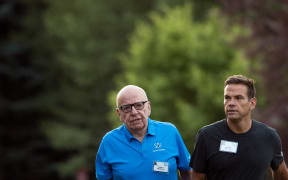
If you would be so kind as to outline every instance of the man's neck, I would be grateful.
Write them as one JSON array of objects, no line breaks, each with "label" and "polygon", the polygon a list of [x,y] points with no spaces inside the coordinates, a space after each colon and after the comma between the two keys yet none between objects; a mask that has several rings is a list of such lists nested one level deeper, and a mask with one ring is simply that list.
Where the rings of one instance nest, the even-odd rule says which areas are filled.
[{"label": "man's neck", "polygon": [[146,128],[139,130],[132,130],[134,131],[131,130],[130,132],[133,136],[134,137],[140,142],[142,143],[143,140],[145,136],[147,131],[147,126]]},{"label": "man's neck", "polygon": [[247,118],[238,120],[232,119],[234,120],[227,119],[227,123],[229,128],[230,128],[230,130],[237,134],[238,134],[246,133],[252,126],[252,121],[251,117]]}]

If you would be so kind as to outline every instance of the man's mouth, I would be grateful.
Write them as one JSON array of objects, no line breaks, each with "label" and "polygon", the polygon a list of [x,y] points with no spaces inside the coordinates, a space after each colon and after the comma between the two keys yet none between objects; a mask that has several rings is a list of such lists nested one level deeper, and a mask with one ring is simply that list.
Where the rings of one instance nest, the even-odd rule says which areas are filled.
[{"label": "man's mouth", "polygon": [[237,110],[227,110],[227,113],[232,113],[239,112]]},{"label": "man's mouth", "polygon": [[134,119],[129,122],[133,123],[136,122],[142,119],[140,118],[136,118],[138,119]]},{"label": "man's mouth", "polygon": [[227,110],[227,112],[237,112],[237,110]]}]

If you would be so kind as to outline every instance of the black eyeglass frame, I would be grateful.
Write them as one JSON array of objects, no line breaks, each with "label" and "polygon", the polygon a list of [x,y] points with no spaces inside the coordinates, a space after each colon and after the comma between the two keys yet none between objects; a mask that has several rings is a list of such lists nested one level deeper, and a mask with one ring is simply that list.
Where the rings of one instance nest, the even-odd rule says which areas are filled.
[{"label": "black eyeglass frame", "polygon": [[[127,113],[131,112],[132,110],[133,105],[135,109],[138,110],[142,110],[143,109],[146,102],[149,102],[147,101],[139,101],[141,102],[137,102],[132,104],[126,104],[118,107],[118,109],[119,109],[124,112]],[[142,108],[138,109],[138,107],[137,109],[135,105],[139,103],[143,104],[142,105]],[[125,107],[129,108],[126,110],[124,110],[124,106]]]}]

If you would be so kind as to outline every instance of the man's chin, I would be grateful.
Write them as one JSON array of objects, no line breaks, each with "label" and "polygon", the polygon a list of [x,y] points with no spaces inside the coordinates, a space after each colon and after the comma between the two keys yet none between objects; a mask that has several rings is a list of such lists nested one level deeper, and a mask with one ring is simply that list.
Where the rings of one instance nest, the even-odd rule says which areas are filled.
[{"label": "man's chin", "polygon": [[145,125],[141,124],[142,125],[138,124],[140,125],[135,125],[131,127],[131,129],[136,130],[140,130],[145,128]]},{"label": "man's chin", "polygon": [[239,122],[240,120],[240,118],[235,116],[227,116],[227,119],[230,121],[235,122]]}]

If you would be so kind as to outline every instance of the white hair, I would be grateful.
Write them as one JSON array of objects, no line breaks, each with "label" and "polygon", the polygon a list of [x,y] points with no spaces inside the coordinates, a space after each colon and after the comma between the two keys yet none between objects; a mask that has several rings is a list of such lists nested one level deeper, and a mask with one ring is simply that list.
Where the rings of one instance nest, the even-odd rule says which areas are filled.
[{"label": "white hair", "polygon": [[143,96],[147,98],[147,100],[148,100],[145,90],[138,86],[134,85],[126,85],[128,86],[124,86],[118,93],[116,99],[116,106],[118,106],[118,103],[119,99],[122,95],[123,94],[127,91],[135,90],[140,92]]}]

